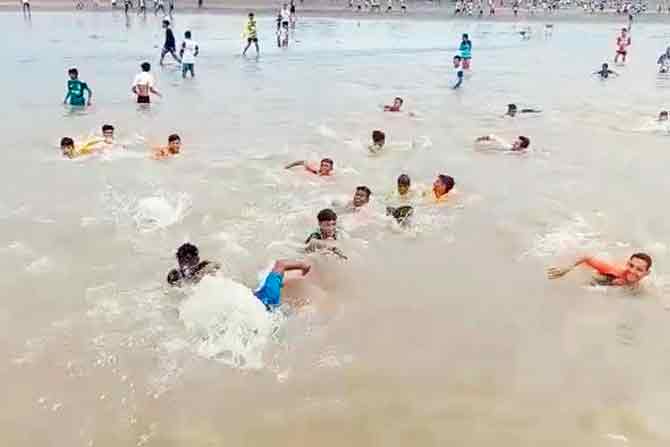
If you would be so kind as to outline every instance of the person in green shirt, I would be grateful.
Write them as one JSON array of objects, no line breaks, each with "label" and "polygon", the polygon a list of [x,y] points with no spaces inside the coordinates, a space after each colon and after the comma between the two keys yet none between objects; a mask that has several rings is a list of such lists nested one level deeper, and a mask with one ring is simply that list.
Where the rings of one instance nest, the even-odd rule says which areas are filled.
[{"label": "person in green shirt", "polygon": [[[91,105],[92,91],[86,83],[78,79],[78,70],[75,68],[71,68],[68,72],[70,79],[67,84],[67,93],[63,103],[68,105],[68,101],[71,106],[80,106]],[[86,100],[85,93],[88,92],[88,100]]]}]

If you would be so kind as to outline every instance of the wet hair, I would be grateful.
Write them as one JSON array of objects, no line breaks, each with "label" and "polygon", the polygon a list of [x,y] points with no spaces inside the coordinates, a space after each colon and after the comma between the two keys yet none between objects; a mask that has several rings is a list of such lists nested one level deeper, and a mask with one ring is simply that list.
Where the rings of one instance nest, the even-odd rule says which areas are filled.
[{"label": "wet hair", "polygon": [[177,134],[170,134],[168,138],[168,143],[175,141],[179,141],[181,140],[179,135]]},{"label": "wet hair", "polygon": [[71,68],[68,70],[68,74],[71,75],[79,76],[78,75],[78,69],[76,68]]},{"label": "wet hair", "polygon": [[176,257],[178,261],[183,260],[188,257],[195,258],[199,258],[199,252],[198,248],[194,245],[189,243],[185,243],[179,247],[176,253]]},{"label": "wet hair", "polygon": [[248,17],[252,18],[254,17],[254,13],[252,12],[251,11],[248,15]]},{"label": "wet hair", "polygon": [[525,149],[529,147],[530,143],[530,139],[527,137],[523,136],[519,136],[520,146],[520,148]]},{"label": "wet hair", "polygon": [[401,104],[401,106],[404,102],[403,98],[399,97],[397,97],[393,100],[396,100],[400,102]]},{"label": "wet hair", "polygon": [[446,189],[446,193],[450,192],[454,187],[455,185],[455,181],[453,177],[446,175],[441,175],[438,175],[438,177],[443,184],[445,185]]},{"label": "wet hair", "polygon": [[411,182],[411,180],[409,176],[405,174],[401,174],[398,178],[397,180],[397,184],[400,185],[410,186]]},{"label": "wet hair", "polygon": [[60,142],[60,146],[62,147],[69,146],[74,146],[74,142],[72,138],[68,137],[63,137]]},{"label": "wet hair", "polygon": [[186,31],[185,34],[185,38],[189,38],[190,39],[192,35],[191,32],[192,31]]},{"label": "wet hair", "polygon": [[325,163],[323,162],[330,164],[331,168],[334,166],[334,163],[332,159],[328,158],[324,158],[319,162],[321,163]]},{"label": "wet hair", "polygon": [[453,60],[456,60],[461,61],[462,59],[462,57],[458,55],[454,56]]},{"label": "wet hair", "polygon": [[318,213],[317,218],[317,219],[319,223],[329,221],[336,221],[337,219],[337,215],[333,210],[329,209],[323,209]]},{"label": "wet hair", "polygon": [[164,20],[163,19],[162,24],[165,25],[169,26],[170,24],[169,20]]},{"label": "wet hair", "polygon": [[149,72],[151,68],[151,64],[149,62],[145,62],[141,64],[141,68],[143,72]]},{"label": "wet hair", "polygon": [[114,131],[114,126],[113,126],[109,124],[104,124],[102,127],[102,131],[103,133],[107,131]]},{"label": "wet hair", "polygon": [[652,265],[652,259],[648,254],[644,253],[634,253],[630,258],[631,260],[635,258],[644,261],[647,265],[647,271],[649,271]]},{"label": "wet hair", "polygon": [[511,103],[513,104],[508,104],[508,110],[517,110],[517,108],[516,104]]},{"label": "wet hair", "polygon": [[372,193],[370,189],[366,186],[359,186],[356,188],[356,192],[361,191],[365,193],[367,198],[368,199],[369,199]]},{"label": "wet hair", "polygon": [[372,133],[372,139],[374,143],[378,143],[384,141],[385,141],[385,133],[382,131],[378,130],[374,130]]}]

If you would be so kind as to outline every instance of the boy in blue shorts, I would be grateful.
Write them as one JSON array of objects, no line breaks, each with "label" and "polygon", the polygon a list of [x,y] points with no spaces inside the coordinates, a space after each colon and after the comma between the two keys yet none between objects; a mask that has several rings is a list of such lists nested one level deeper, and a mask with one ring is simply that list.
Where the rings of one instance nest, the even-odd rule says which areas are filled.
[{"label": "boy in blue shorts", "polygon": [[312,266],[300,261],[280,260],[275,262],[271,270],[267,275],[258,288],[254,290],[254,294],[266,307],[267,311],[272,311],[281,306],[281,290],[284,286],[284,280],[285,272],[299,270],[301,270],[303,276],[307,275]]}]

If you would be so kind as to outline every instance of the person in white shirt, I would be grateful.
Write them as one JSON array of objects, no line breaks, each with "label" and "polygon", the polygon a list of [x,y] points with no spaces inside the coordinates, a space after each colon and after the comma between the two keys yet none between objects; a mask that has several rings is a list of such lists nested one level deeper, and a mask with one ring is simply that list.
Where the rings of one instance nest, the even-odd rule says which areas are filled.
[{"label": "person in white shirt", "polygon": [[185,80],[186,74],[190,71],[192,79],[195,76],[194,71],[195,58],[199,55],[199,48],[197,43],[191,39],[191,31],[185,31],[185,39],[181,47],[180,53],[180,57],[182,61],[182,75]]},{"label": "person in white shirt", "polygon": [[519,136],[512,144],[494,135],[488,135],[477,138],[475,142],[483,149],[517,152],[523,152],[529,149],[530,143],[530,139],[525,136]]},{"label": "person in white shirt", "polygon": [[155,82],[153,77],[150,72],[151,66],[148,62],[141,63],[141,72],[135,76],[132,88],[133,93],[137,95],[137,104],[150,104],[150,94],[151,93],[160,97],[161,95],[154,87]]}]

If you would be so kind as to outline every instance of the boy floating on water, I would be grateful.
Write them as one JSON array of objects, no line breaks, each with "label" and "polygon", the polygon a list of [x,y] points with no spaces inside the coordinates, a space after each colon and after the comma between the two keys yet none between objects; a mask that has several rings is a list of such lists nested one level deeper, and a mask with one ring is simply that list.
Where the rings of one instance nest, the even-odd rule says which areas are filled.
[{"label": "boy floating on water", "polygon": [[249,49],[252,43],[254,43],[257,55],[259,55],[259,47],[257,33],[257,26],[255,18],[253,13],[249,13],[247,22],[245,26],[243,35],[247,40],[247,44],[243,51],[242,55],[246,55],[247,50]]},{"label": "boy floating on water", "polygon": [[[67,92],[64,100],[64,104],[68,104],[72,106],[81,107],[88,105],[91,106],[92,92],[87,83],[86,83],[78,79],[78,71],[75,67],[68,70],[68,74],[70,78],[67,83]],[[86,98],[86,93],[88,93],[88,101]]]},{"label": "boy floating on water", "polygon": [[530,145],[530,139],[525,136],[519,136],[512,144],[494,135],[480,136],[474,141],[483,145],[485,149],[500,150],[504,151],[519,152],[527,150]]},{"label": "boy floating on water", "polygon": [[524,109],[518,110],[517,105],[515,104],[508,104],[507,112],[506,112],[504,116],[514,117],[519,113],[541,113],[541,110],[529,109]]},{"label": "boy floating on water", "polygon": [[193,285],[198,283],[205,275],[214,274],[221,268],[218,263],[207,261],[200,261],[199,251],[196,246],[189,243],[185,243],[178,248],[176,255],[178,263],[178,267],[170,271],[167,276],[167,281],[171,286],[180,287],[187,285]]},{"label": "boy floating on water", "polygon": [[159,147],[155,148],[152,154],[152,158],[156,160],[160,160],[169,158],[176,155],[180,153],[181,145],[181,140],[178,134],[173,134],[168,137],[168,145],[164,147]]},{"label": "boy floating on water", "polygon": [[432,190],[424,192],[423,196],[433,202],[439,203],[444,201],[448,199],[448,195],[453,189],[455,185],[455,181],[453,177],[446,175],[441,174],[437,176],[436,180],[434,181]]},{"label": "boy floating on water", "polygon": [[141,71],[135,78],[133,82],[132,90],[137,96],[137,104],[150,104],[150,93],[160,97],[161,95],[154,87],[155,82],[153,77],[150,72],[151,66],[147,61],[141,64]]},{"label": "boy floating on water", "polygon": [[628,34],[628,30],[626,28],[622,28],[621,33],[617,38],[616,43],[617,48],[615,57],[614,62],[618,64],[620,56],[622,58],[622,62],[625,63],[627,56],[627,49],[631,44],[631,38]]},{"label": "boy floating on water", "polygon": [[579,259],[571,266],[563,268],[550,268],[547,272],[549,279],[556,279],[564,276],[575,268],[581,265],[586,265],[595,270],[596,274],[593,279],[593,283],[597,285],[638,287],[640,281],[649,274],[652,264],[652,258],[648,255],[644,253],[635,253],[630,257],[625,266],[614,265],[593,257],[584,257]]},{"label": "boy floating on water", "polygon": [[355,191],[353,198],[345,207],[346,210],[352,212],[357,212],[361,210],[365,206],[369,203],[372,192],[367,186],[358,186]]},{"label": "boy floating on water", "polygon": [[384,107],[384,111],[387,112],[400,112],[403,105],[404,101],[401,97],[396,97],[394,100],[392,105],[385,105]]},{"label": "boy floating on water", "polygon": [[304,166],[305,170],[313,174],[320,176],[331,176],[333,171],[334,163],[332,159],[328,158],[323,158],[320,162],[319,168],[317,169],[313,166],[304,160],[296,161],[286,166],[285,169],[290,169],[299,166]]},{"label": "boy floating on water", "polygon": [[607,79],[610,75],[619,76],[619,74],[614,71],[610,69],[608,63],[603,63],[601,68],[600,70],[593,73],[593,75],[599,75],[602,80]]},{"label": "boy floating on water", "polygon": [[184,36],[185,38],[180,50],[180,55],[182,63],[182,77],[185,79],[188,72],[190,72],[192,78],[195,77],[194,69],[195,59],[199,54],[199,47],[197,42],[193,41],[191,31],[186,31]]}]

